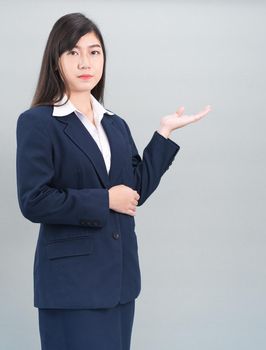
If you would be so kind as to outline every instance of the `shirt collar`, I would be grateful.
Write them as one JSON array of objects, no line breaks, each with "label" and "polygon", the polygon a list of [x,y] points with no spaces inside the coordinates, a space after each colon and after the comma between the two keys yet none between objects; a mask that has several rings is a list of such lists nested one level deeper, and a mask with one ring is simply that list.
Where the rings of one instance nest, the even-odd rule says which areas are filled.
[{"label": "shirt collar", "polygon": [[[58,102],[54,104],[53,111],[52,115],[56,117],[62,117],[72,113],[73,112],[78,112],[82,114],[71,102],[69,99],[65,105],[59,106],[58,105],[63,103],[67,100],[67,96],[65,94],[62,99]],[[91,94],[90,95],[91,101],[93,109],[93,111],[98,117],[100,121],[104,113],[106,113],[110,115],[114,115],[115,114],[110,111],[106,110],[100,102]]]}]

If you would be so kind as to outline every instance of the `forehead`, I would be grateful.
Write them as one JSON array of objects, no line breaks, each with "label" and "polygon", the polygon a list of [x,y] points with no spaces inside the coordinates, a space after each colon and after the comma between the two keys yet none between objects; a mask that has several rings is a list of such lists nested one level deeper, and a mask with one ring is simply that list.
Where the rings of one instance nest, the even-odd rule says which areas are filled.
[{"label": "forehead", "polygon": [[101,44],[98,38],[97,37],[94,32],[89,32],[91,33],[87,33],[80,38],[76,44],[76,46],[89,46],[94,45],[96,44],[101,46]]}]

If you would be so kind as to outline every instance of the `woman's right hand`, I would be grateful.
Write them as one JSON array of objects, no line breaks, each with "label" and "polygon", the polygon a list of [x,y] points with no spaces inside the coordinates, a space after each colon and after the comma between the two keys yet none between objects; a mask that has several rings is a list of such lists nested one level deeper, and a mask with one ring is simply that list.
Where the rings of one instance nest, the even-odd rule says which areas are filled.
[{"label": "woman's right hand", "polygon": [[119,212],[133,216],[136,214],[136,207],[138,203],[140,196],[138,192],[127,186],[122,184],[123,185],[117,185],[112,187],[108,190],[109,194],[109,208],[118,212]]}]

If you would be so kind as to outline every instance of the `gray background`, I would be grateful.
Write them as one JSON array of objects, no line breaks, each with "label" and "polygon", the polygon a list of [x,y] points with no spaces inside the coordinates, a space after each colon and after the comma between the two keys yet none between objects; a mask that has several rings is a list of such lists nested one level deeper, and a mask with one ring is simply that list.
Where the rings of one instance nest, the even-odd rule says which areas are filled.
[{"label": "gray background", "polygon": [[132,337],[132,350],[162,349],[207,350],[266,349],[266,333],[265,224],[265,130],[265,6],[263,2],[201,1],[58,1],[1,1],[1,66],[1,249],[0,348],[4,350],[35,350],[40,348],[38,328],[37,310],[33,306],[33,292],[32,269],[38,226],[25,219],[19,211],[16,194],[15,163],[16,146],[15,129],[18,115],[29,107],[37,79],[44,47],[53,24],[61,16],[70,12],[82,12],[95,21],[102,31],[107,49],[107,82],[104,105],[127,120],[141,155],[144,148],[159,125],[160,118],[184,104],[186,113],[191,114],[198,111],[207,104],[211,104],[213,111],[201,121],[176,130],[170,136],[181,148],[174,162],[163,177],[159,186],[143,207],[137,209],[136,221],[142,277],[142,291],[136,302],[136,311]]}]

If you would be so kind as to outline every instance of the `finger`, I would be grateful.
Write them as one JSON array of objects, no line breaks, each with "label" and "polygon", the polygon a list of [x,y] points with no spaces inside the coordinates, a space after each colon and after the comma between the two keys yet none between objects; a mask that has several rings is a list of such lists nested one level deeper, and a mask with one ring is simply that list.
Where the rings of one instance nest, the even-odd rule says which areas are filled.
[{"label": "finger", "polygon": [[187,124],[192,123],[197,121],[203,117],[203,115],[201,115],[198,113],[199,114],[191,115],[187,115],[183,117],[186,122],[185,124]]},{"label": "finger", "polygon": [[179,107],[179,108],[176,112],[177,115],[179,116],[184,112],[185,108],[186,107],[183,106]]},{"label": "finger", "polygon": [[138,200],[139,200],[140,196],[137,191],[135,191],[136,195],[135,199]]},{"label": "finger", "polygon": [[210,106],[207,106],[204,108],[205,109],[196,114],[188,117],[192,118],[191,119],[193,122],[193,120],[196,121],[200,119],[207,114],[208,114],[208,113],[211,109],[210,110]]},{"label": "finger", "polygon": [[134,211],[129,209],[127,212],[128,212],[128,214],[133,216],[137,213]]},{"label": "finger", "polygon": [[134,199],[131,201],[132,205],[136,206],[138,204],[138,200]]},{"label": "finger", "polygon": [[132,204],[133,205],[130,205],[128,209],[131,210],[136,211],[136,205]]},{"label": "finger", "polygon": [[206,115],[210,110],[211,112],[211,107],[212,106],[208,105],[206,106],[205,107],[205,108],[201,111],[197,114],[201,115]]},{"label": "finger", "polygon": [[208,113],[211,109],[210,105],[206,105],[208,106],[204,106],[206,107],[195,115],[200,115]]}]

